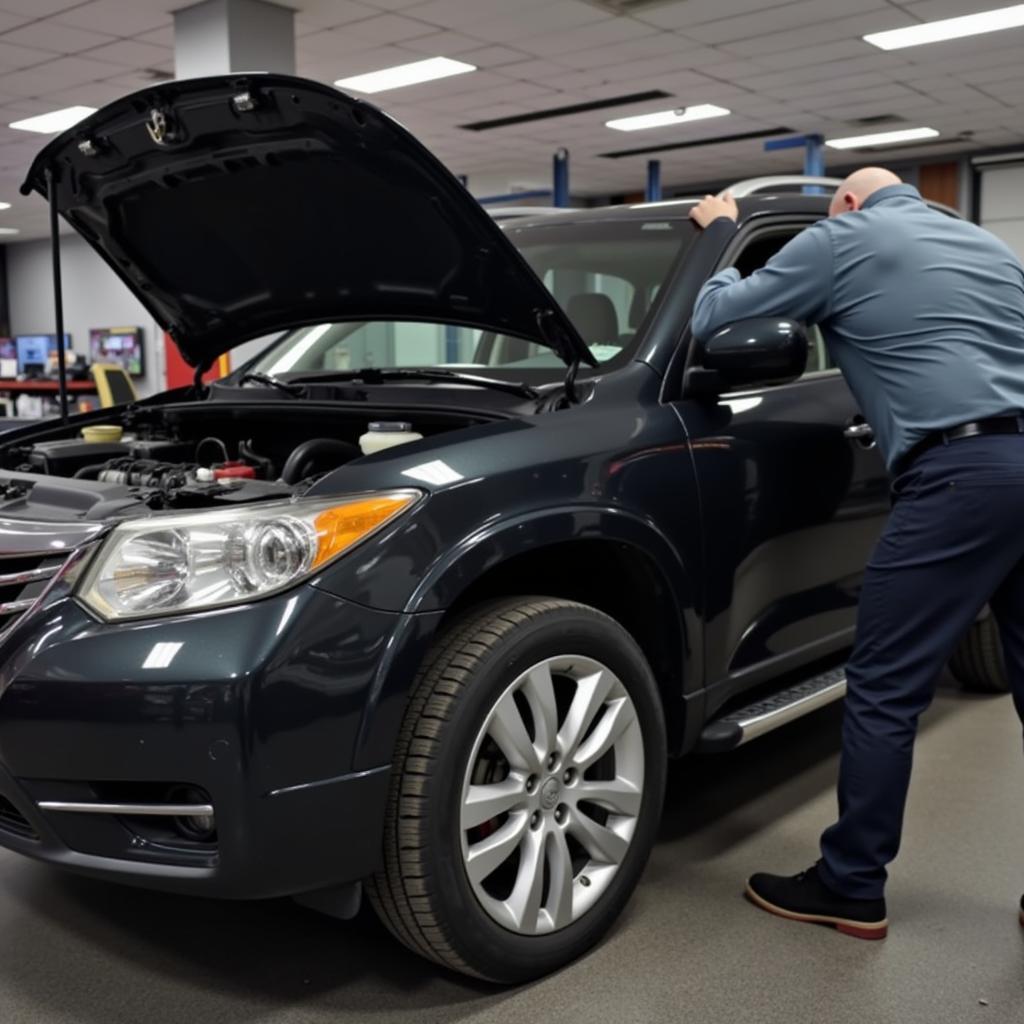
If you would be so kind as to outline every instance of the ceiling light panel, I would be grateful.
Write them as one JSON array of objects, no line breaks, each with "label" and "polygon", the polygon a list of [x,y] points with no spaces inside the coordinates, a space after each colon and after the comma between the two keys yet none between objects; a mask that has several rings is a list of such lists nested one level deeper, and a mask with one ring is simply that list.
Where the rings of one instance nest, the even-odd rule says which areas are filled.
[{"label": "ceiling light panel", "polygon": [[929,127],[920,127],[886,132],[865,134],[863,135],[825,140],[826,145],[835,149],[855,149],[891,145],[934,138],[940,135],[938,131]]},{"label": "ceiling light panel", "polygon": [[729,115],[731,110],[712,104],[702,104],[693,106],[616,119],[606,122],[606,127],[621,131],[634,131],[667,126]]},{"label": "ceiling light panel", "polygon": [[884,50],[893,50],[1016,28],[1024,26],[1024,3],[1012,6],[914,25],[902,28],[874,33],[863,36],[865,41]]},{"label": "ceiling light panel", "polygon": [[9,128],[45,134],[54,134],[65,130],[73,126],[88,116],[96,112],[96,108],[85,106],[73,106],[9,123]]},{"label": "ceiling light panel", "polygon": [[478,69],[474,65],[444,57],[435,57],[338,80],[334,83],[338,88],[370,94],[406,87],[475,71]]}]

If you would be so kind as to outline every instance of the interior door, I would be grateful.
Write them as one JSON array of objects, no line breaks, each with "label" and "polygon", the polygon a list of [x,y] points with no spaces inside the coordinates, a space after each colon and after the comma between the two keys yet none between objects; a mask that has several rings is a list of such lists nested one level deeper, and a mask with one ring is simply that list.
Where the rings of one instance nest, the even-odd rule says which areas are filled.
[{"label": "interior door", "polygon": [[[862,573],[889,511],[888,476],[854,400],[838,370],[832,367],[819,331],[811,325],[812,342],[806,374],[797,382],[709,399],[688,399],[679,406],[690,436],[701,501],[705,560],[705,659],[707,684],[735,677],[738,689],[767,675],[824,657],[851,643]],[[745,273],[755,269],[801,228],[791,224],[753,232],[730,261]]]}]

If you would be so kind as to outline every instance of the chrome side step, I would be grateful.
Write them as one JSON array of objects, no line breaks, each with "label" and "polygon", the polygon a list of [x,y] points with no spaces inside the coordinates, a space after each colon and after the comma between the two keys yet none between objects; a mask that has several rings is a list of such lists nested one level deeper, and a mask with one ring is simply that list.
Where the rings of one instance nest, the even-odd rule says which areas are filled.
[{"label": "chrome side step", "polygon": [[846,679],[844,667],[828,671],[708,723],[702,732],[697,749],[704,752],[722,752],[734,749],[756,738],[844,697],[846,693]]}]

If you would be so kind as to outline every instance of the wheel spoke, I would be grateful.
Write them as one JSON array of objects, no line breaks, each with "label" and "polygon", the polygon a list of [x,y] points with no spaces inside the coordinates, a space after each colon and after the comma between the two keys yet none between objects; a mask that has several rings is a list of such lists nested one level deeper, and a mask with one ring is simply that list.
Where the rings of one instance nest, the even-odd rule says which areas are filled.
[{"label": "wheel spoke", "polygon": [[564,756],[567,760],[572,757],[611,690],[615,681],[609,672],[598,671],[577,681],[576,691],[558,736],[558,742]]},{"label": "wheel spoke", "polygon": [[466,859],[467,871],[472,882],[478,884],[482,882],[510,857],[522,841],[524,833],[528,830],[529,816],[525,811],[513,815],[492,835],[473,844],[468,849]]},{"label": "wheel spoke", "polygon": [[642,794],[635,785],[625,779],[619,778],[614,780],[602,781],[583,780],[573,788],[572,794],[576,802],[587,801],[598,805],[614,814],[634,817],[639,814],[642,800]]},{"label": "wheel spoke", "polygon": [[515,776],[510,776],[501,782],[483,785],[470,785],[462,807],[461,824],[463,829],[471,829],[499,815],[513,810],[525,801],[525,789],[523,780]]},{"label": "wheel spoke", "polygon": [[548,835],[544,829],[528,831],[522,841],[520,848],[520,858],[516,880],[512,890],[505,902],[518,928],[531,933],[536,931],[544,886],[545,862],[545,851]]},{"label": "wheel spoke", "polygon": [[547,848],[547,859],[549,886],[546,908],[555,930],[573,923],[573,875],[571,854],[562,829],[557,828],[552,831]]},{"label": "wheel spoke", "polygon": [[593,730],[576,750],[572,756],[572,764],[581,772],[601,758],[635,720],[635,713],[629,698],[622,697],[608,704],[603,715]]},{"label": "wheel spoke", "polygon": [[568,830],[594,860],[604,863],[617,865],[621,862],[629,845],[629,841],[620,836],[612,830],[600,824],[578,809],[574,809],[570,815],[567,826]]},{"label": "wheel spoke", "polygon": [[534,720],[535,732],[534,744],[542,758],[554,748],[558,726],[555,694],[549,663],[545,662],[537,666],[529,672],[521,690],[529,705]]},{"label": "wheel spoke", "polygon": [[535,749],[531,741],[521,714],[510,691],[499,702],[495,707],[488,731],[492,738],[512,767],[531,772],[539,770],[540,762]]}]

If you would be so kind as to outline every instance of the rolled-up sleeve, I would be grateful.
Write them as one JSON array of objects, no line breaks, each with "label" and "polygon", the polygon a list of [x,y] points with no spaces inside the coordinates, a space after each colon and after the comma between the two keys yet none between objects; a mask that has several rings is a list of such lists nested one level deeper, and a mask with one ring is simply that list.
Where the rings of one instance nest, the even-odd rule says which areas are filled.
[{"label": "rolled-up sleeve", "polygon": [[831,310],[833,278],[832,246],[825,223],[819,223],[803,231],[783,247],[760,269],[743,279],[735,268],[728,268],[711,277],[705,284],[697,298],[692,323],[692,333],[701,342],[726,325],[744,319],[762,316],[782,316],[806,323],[816,323],[827,317]]}]

